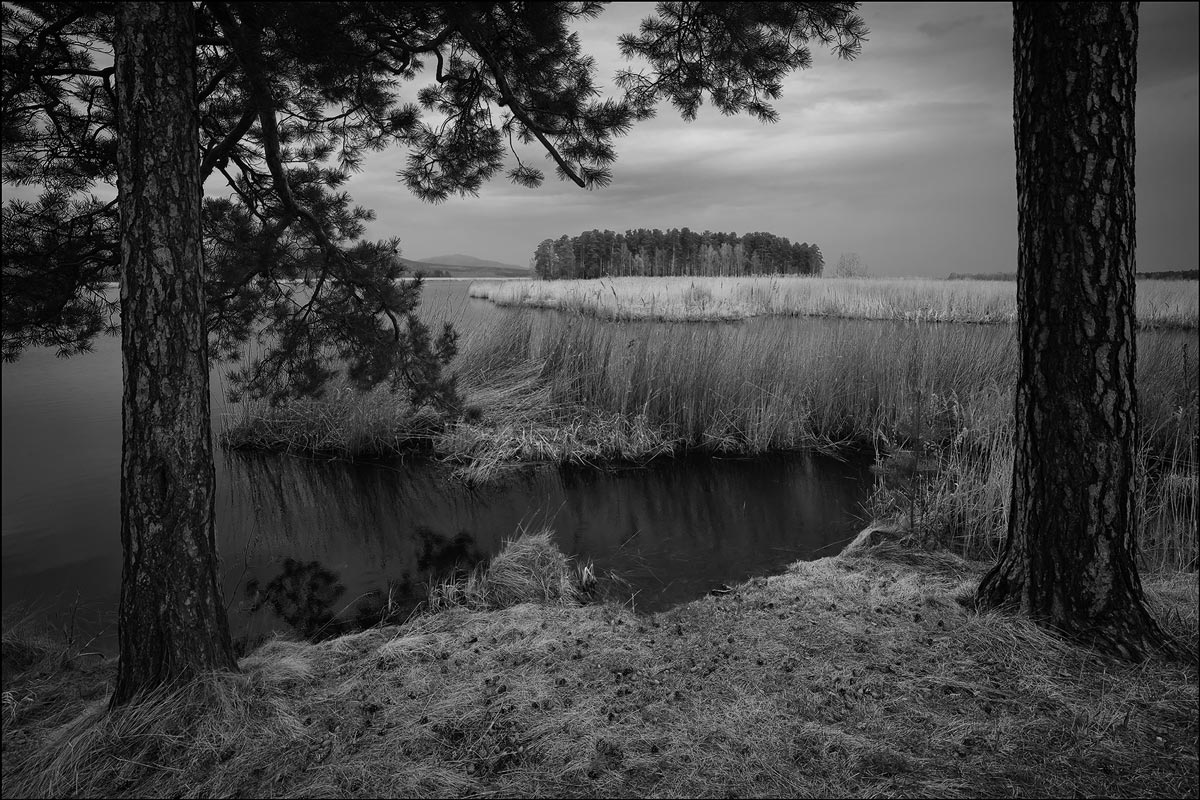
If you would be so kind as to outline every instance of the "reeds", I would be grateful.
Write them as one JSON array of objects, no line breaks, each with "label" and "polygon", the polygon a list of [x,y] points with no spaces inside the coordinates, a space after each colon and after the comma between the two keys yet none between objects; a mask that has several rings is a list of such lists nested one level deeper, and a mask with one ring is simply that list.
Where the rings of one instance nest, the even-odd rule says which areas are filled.
[{"label": "reeds", "polygon": [[[1012,388],[1017,374],[1014,327],[767,317],[732,323],[609,322],[594,316],[518,309],[473,316],[447,305],[436,313],[459,314],[463,347],[452,366],[472,414],[458,421],[434,420],[427,410],[405,408],[384,396],[337,393],[330,405],[266,411],[230,432],[228,441],[289,450],[326,449],[348,457],[399,452],[417,447],[454,465],[463,479],[489,481],[513,464],[536,462],[599,466],[693,452],[750,454],[808,449],[836,452],[851,444],[875,446],[885,459],[918,443],[937,464],[937,472],[902,492],[882,484],[870,506],[880,516],[919,515],[930,536],[965,553],[986,554],[1003,538],[1011,475]],[[1198,387],[1186,333],[1144,330],[1138,334],[1138,379],[1144,472],[1141,526],[1144,557],[1153,564],[1195,567]],[[695,305],[710,302],[685,283]],[[913,437],[914,413],[919,410],[921,431]],[[969,290],[977,282],[946,282]]]},{"label": "reeds", "polygon": [[[973,428],[964,418],[961,407],[952,407],[944,418],[957,432],[951,438],[933,436],[919,469],[912,464],[913,440],[904,443],[909,449],[899,449],[889,442],[877,443],[877,484],[865,507],[872,518],[899,520],[921,534],[931,546],[947,548],[970,558],[992,559],[997,556],[1007,530],[1013,467],[1012,418],[1001,418],[982,428]],[[1135,501],[1139,564],[1142,569],[1157,572],[1179,570],[1194,572],[1198,565],[1197,527],[1200,522],[1198,491],[1200,473],[1196,461],[1184,454],[1179,443],[1195,427],[1179,424],[1171,429],[1172,438],[1164,453],[1162,429],[1143,436],[1136,455],[1138,497]],[[1195,404],[1190,415],[1175,415],[1176,419],[1196,419]]]},{"label": "reeds", "polygon": [[942,424],[950,423],[954,433],[949,437],[933,435],[918,444],[925,454],[917,464],[896,456],[912,452],[916,442],[906,442],[909,450],[897,450],[885,441],[877,443],[876,486],[866,504],[867,513],[874,519],[897,519],[921,535],[929,546],[946,549],[973,559],[990,559],[996,556],[1006,531],[1013,465],[1012,428],[1004,419],[989,427],[973,430],[966,421],[964,411],[953,397],[943,401],[949,407],[942,411]]},{"label": "reeds", "polygon": [[322,398],[297,400],[280,406],[271,406],[265,402],[245,401],[227,423],[222,439],[228,447],[340,458],[387,458],[421,450],[429,451],[432,437],[443,429],[442,418],[429,407],[414,408],[401,397],[385,389],[360,392],[348,387],[339,387]]},{"label": "reeds", "polygon": [[[1013,323],[1017,320],[1016,283],[1000,281],[956,281],[929,279],[825,278],[805,276],[757,276],[734,278],[685,277],[643,278],[607,278],[596,280],[558,280],[476,281],[470,288],[471,297],[486,298],[501,306],[522,306],[583,313],[605,319],[628,320],[691,321],[734,320],[766,315],[831,317],[922,322]],[[1152,281],[1139,282],[1137,296],[1138,325],[1148,328],[1197,328],[1200,324],[1200,308],[1195,281]]]},{"label": "reeds", "polygon": [[[886,455],[922,444],[938,470],[905,497],[883,489],[870,506],[881,516],[894,516],[920,505],[926,534],[957,551],[982,556],[993,553],[1004,535],[1012,471],[1012,415],[1016,360],[1012,328],[911,323],[867,323],[849,320],[757,319],[738,324],[613,323],[586,316],[533,314],[508,320],[529,334],[511,337],[531,362],[541,362],[550,402],[640,419],[676,452],[691,450],[748,454],[807,448],[835,451],[850,443],[875,445]],[[1197,405],[1194,371],[1187,371],[1179,334],[1144,332],[1139,335],[1140,457],[1152,466],[1143,482],[1142,549],[1147,563],[1194,569],[1196,459],[1186,444],[1196,440]],[[914,410],[920,405],[921,431],[913,437]]]}]

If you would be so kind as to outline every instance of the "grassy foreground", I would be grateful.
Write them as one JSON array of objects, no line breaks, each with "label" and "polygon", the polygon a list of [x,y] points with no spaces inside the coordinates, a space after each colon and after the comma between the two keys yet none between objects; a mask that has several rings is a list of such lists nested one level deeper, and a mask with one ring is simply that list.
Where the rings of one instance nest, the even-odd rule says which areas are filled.
[{"label": "grassy foreground", "polygon": [[[213,676],[186,692],[154,697],[114,715],[103,712],[112,665],[82,666],[47,650],[38,663],[34,649],[6,633],[3,738],[3,796],[281,796],[575,796],[1197,796],[1197,672],[1194,664],[1114,662],[1069,645],[1020,618],[974,610],[968,601],[982,565],[889,543],[867,552],[793,564],[784,575],[755,579],[719,597],[707,597],[647,618],[614,604],[578,606],[562,588],[567,561],[542,536],[499,558],[504,592],[488,593],[484,574],[465,604],[449,603],[400,627],[375,629],[317,644],[272,640],[241,661],[242,674]],[[1194,574],[1147,580],[1147,593],[1161,621],[1195,653],[1197,645],[1197,587]],[[512,592],[524,573],[528,592]]]}]

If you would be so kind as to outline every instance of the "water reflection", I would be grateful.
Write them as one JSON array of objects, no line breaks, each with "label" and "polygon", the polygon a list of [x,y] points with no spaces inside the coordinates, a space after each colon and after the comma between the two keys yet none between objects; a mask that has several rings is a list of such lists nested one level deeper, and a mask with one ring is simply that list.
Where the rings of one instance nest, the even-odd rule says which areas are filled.
[{"label": "water reflection", "polygon": [[495,554],[519,529],[551,525],[561,548],[570,554],[593,560],[601,574],[616,573],[629,583],[625,599],[644,611],[700,596],[722,584],[773,571],[794,560],[831,553],[857,530],[856,510],[871,482],[865,464],[812,456],[746,460],[699,459],[609,472],[569,471],[538,467],[517,471],[504,484],[473,488],[451,480],[438,466],[403,467],[315,461],[266,455],[225,453],[218,511],[219,548],[225,562],[225,596],[235,599],[232,623],[251,639],[285,623],[300,635],[318,638],[362,625],[405,618],[426,596],[428,583],[471,568]]},{"label": "water reflection", "polygon": [[[380,624],[403,622],[427,599],[429,581],[462,578],[472,567],[488,559],[487,555],[476,547],[472,536],[464,530],[448,538],[425,526],[418,526],[413,531],[416,544],[415,569],[407,569],[385,580],[383,584],[348,602],[343,601],[346,589],[339,574],[318,560],[303,561],[288,557],[282,559],[281,570],[264,585],[254,574],[246,578],[241,589],[246,619],[241,626],[239,642],[243,650],[270,630],[279,628],[278,622],[284,623],[296,634],[311,641],[321,641],[351,630],[359,630]],[[263,619],[265,610],[273,613],[273,619]]]},{"label": "water reflection", "polygon": [[[250,641],[285,623],[297,634],[314,640],[378,623],[403,620],[426,598],[428,581],[450,577],[483,561],[499,542],[481,547],[470,530],[435,524],[434,520],[457,515],[469,506],[473,492],[447,491],[444,474],[436,468],[402,469],[387,466],[320,462],[267,455],[224,453],[221,471],[229,477],[218,494],[219,548],[225,560],[225,596],[235,598],[232,624]],[[412,513],[417,506],[430,506],[432,516]]]},{"label": "water reflection", "polygon": [[[303,635],[404,616],[423,598],[428,580],[490,557],[521,527],[552,526],[564,551],[594,561],[600,573],[615,572],[630,580],[627,594],[639,610],[653,610],[701,595],[723,584],[778,570],[791,561],[831,553],[857,529],[855,514],[871,481],[864,464],[800,457],[747,461],[699,460],[605,473],[535,469],[514,471],[503,486],[472,488],[449,479],[436,465],[417,468],[323,462],[271,455],[231,454],[218,449],[216,525],[224,588],[235,635],[247,640],[286,626]],[[121,433],[120,341],[98,339],[95,353],[64,361],[45,348],[31,350],[19,362],[3,365],[3,606],[29,602],[58,616],[77,620],[114,613],[119,593],[121,562],[119,500]],[[214,433],[221,431],[225,414],[222,369],[212,372]],[[427,310],[436,317],[455,304],[440,301],[430,285]],[[489,314],[509,313],[475,300]],[[101,646],[116,647],[108,635]],[[466,286],[454,284],[455,298]]]},{"label": "water reflection", "polygon": [[284,621],[305,638],[319,640],[334,632],[329,630],[335,618],[335,602],[345,593],[345,586],[338,582],[338,575],[315,561],[301,562],[291,558],[284,558],[282,571],[263,587],[256,578],[250,578],[245,585],[245,594],[251,602],[251,613],[268,606]]}]

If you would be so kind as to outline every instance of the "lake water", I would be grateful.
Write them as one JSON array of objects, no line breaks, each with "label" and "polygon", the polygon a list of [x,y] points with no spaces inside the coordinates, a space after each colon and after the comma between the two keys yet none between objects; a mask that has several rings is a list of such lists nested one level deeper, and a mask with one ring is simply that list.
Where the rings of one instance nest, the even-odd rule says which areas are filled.
[{"label": "lake water", "polygon": [[[225,590],[235,637],[250,642],[277,628],[307,634],[334,631],[358,617],[369,622],[386,596],[405,609],[424,597],[426,582],[433,576],[492,555],[522,527],[551,526],[563,551],[593,561],[601,574],[612,571],[628,582],[623,592],[638,609],[653,610],[698,597],[722,585],[777,571],[792,561],[835,553],[861,527],[860,506],[872,484],[865,465],[816,456],[761,459],[702,459],[602,472],[563,471],[547,467],[519,469],[498,485],[472,488],[452,479],[436,466],[347,464],[284,456],[230,454],[217,447],[216,523]],[[28,351],[15,363],[3,365],[3,604],[5,611],[31,606],[60,624],[75,623],[84,634],[99,633],[98,647],[112,647],[121,567],[119,508],[121,428],[120,339],[98,339],[93,353],[63,360],[44,348]],[[220,372],[213,370],[214,442],[226,412]],[[465,291],[465,285],[441,288],[432,282],[426,292]]]}]

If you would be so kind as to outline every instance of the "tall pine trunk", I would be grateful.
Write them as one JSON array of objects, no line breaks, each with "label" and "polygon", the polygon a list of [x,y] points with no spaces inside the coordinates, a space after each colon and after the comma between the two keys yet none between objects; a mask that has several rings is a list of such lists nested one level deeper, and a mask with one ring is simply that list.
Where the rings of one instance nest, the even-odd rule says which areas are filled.
[{"label": "tall pine trunk", "polygon": [[1162,643],[1164,638],[1146,610],[1136,564],[1135,450],[1138,434],[1134,300],[1135,287],[1134,120],[1137,32],[1136,3],[1018,3],[1014,5],[1014,103],[1019,221],[1018,275],[1020,367],[1016,396],[1015,460],[1008,532],[1001,558],[980,584],[979,595],[984,604],[1015,607],[1063,633],[1111,653],[1137,659]]},{"label": "tall pine trunk", "polygon": [[201,187],[199,178],[193,6],[187,2],[125,2],[118,5],[115,64],[121,131],[118,154],[118,189],[120,210],[123,383],[123,442],[121,495],[121,535],[124,554],[118,631],[120,650],[114,705],[122,704],[140,692],[185,680],[205,670],[236,668],[219,584],[213,520],[215,474],[212,458],[200,219]]}]

